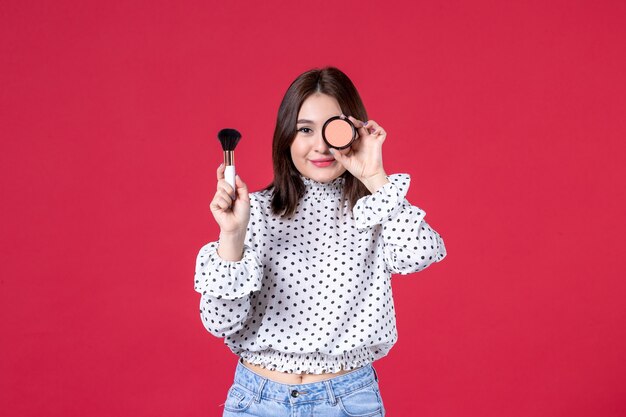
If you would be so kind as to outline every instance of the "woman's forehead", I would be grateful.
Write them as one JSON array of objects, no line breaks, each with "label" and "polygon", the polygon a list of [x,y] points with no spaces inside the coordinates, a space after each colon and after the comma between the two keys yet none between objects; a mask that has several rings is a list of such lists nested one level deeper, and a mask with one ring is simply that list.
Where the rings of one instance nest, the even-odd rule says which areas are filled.
[{"label": "woman's forehead", "polygon": [[329,118],[341,114],[341,109],[338,102],[334,97],[325,94],[317,93],[310,96],[303,102],[298,115],[298,121],[303,120],[307,120],[311,122],[323,122]]}]

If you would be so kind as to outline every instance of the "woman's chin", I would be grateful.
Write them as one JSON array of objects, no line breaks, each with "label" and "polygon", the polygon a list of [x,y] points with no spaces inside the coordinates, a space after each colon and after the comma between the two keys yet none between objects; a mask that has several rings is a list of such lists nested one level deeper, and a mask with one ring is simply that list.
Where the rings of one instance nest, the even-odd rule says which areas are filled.
[{"label": "woman's chin", "polygon": [[308,172],[309,175],[304,175],[317,182],[323,183],[330,182],[336,179],[343,174],[344,170],[338,170],[336,169],[324,171],[321,169],[316,169],[318,170]]}]

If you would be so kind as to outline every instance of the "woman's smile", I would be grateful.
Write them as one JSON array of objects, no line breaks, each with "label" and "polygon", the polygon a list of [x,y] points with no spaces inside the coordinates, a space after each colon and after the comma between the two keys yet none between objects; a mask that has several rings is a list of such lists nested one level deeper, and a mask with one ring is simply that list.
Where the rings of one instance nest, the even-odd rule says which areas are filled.
[{"label": "woman's smile", "polygon": [[335,159],[333,158],[328,158],[326,159],[310,160],[314,165],[321,168],[330,166],[331,165],[335,162]]}]

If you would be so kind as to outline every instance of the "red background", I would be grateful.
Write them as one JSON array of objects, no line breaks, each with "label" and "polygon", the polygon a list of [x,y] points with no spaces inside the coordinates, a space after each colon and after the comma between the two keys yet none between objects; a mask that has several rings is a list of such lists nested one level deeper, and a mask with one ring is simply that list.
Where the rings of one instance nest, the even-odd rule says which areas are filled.
[{"label": "red background", "polygon": [[626,416],[626,263],[624,253],[626,98],[626,2],[546,1],[327,2],[4,1],[0,7],[1,87],[0,91],[1,299],[0,410],[10,416],[217,416],[232,380],[237,358],[202,326],[193,280],[195,257],[202,244],[217,239],[218,228],[207,208],[215,190],[215,170],[223,157],[215,134],[223,127],[235,127],[245,135],[237,149],[237,170],[253,191],[271,181],[271,140],[279,102],[291,81],[306,69],[335,64],[353,79],[371,116],[389,132],[384,151],[387,173],[406,172],[413,176],[408,200],[427,211],[426,220],[444,237],[449,257],[420,273],[392,278],[400,340],[388,356],[377,362],[384,402],[389,416]]}]

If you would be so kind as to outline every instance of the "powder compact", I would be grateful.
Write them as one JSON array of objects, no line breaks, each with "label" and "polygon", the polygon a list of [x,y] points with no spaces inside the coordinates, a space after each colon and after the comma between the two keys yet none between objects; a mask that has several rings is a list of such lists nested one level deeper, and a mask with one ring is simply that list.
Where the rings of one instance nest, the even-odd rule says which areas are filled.
[{"label": "powder compact", "polygon": [[344,149],[349,147],[358,137],[357,129],[354,125],[348,118],[344,118],[341,116],[335,116],[328,119],[324,124],[322,130],[322,138],[329,147],[337,149]]}]

